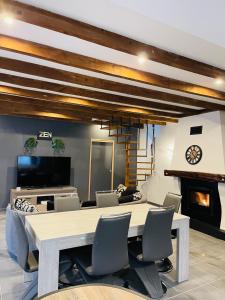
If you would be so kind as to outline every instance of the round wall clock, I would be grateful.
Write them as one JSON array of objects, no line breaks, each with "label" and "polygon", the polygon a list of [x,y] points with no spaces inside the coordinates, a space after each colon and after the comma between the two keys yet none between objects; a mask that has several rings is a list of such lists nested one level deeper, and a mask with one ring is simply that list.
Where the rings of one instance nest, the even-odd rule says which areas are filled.
[{"label": "round wall clock", "polygon": [[185,156],[188,163],[194,165],[200,162],[200,161],[202,157],[202,149],[197,145],[191,145],[186,151]]}]

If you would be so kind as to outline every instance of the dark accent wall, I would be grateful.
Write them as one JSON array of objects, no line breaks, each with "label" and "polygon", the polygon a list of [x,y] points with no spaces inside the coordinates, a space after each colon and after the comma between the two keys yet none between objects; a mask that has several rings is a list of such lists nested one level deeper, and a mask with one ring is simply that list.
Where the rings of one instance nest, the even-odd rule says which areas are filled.
[{"label": "dark accent wall", "polygon": [[[50,131],[53,133],[53,137],[63,139],[66,147],[64,155],[71,157],[71,185],[77,187],[81,200],[87,200],[88,194],[88,185],[89,165],[90,147],[91,139],[105,138],[109,139],[107,130],[100,130],[98,125],[86,125],[82,124],[59,121],[4,116],[0,116],[0,208],[6,207],[9,200],[9,190],[16,187],[16,165],[17,155],[23,154],[23,148],[25,140],[29,137],[36,136],[39,130]],[[120,183],[124,183],[125,169],[125,155],[124,146],[115,143],[115,161],[114,186],[116,186]],[[37,148],[33,155],[54,156],[51,146],[51,141],[39,141]],[[99,176],[101,176],[101,172],[99,170]]]}]

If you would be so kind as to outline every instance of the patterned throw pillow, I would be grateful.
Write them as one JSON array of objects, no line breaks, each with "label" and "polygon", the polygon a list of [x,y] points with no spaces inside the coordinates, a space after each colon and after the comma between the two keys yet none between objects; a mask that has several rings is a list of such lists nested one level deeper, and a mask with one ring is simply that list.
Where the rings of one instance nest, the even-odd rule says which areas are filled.
[{"label": "patterned throw pillow", "polygon": [[141,200],[142,196],[141,192],[137,192],[133,194],[133,199],[134,201]]},{"label": "patterned throw pillow", "polygon": [[118,197],[121,197],[122,192],[124,192],[127,188],[125,185],[121,184],[119,184],[116,190],[116,193]]},{"label": "patterned throw pillow", "polygon": [[24,212],[37,212],[37,210],[35,206],[36,205],[31,204],[28,200],[22,198],[18,198],[16,199],[14,204],[16,209]]}]

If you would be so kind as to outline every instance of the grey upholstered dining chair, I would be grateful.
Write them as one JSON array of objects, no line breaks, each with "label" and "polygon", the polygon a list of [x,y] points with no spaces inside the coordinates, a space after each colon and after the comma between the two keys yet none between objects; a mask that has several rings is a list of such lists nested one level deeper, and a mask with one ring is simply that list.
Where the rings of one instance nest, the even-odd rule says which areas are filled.
[{"label": "grey upholstered dining chair", "polygon": [[[163,207],[174,206],[174,209],[176,213],[178,213],[180,208],[181,203],[182,195],[172,193],[168,192],[166,195],[166,196],[163,203]],[[173,265],[169,258],[168,257],[158,262],[157,263],[157,267],[159,272],[162,273],[168,273],[173,270]],[[174,239],[176,238],[177,234],[177,230],[175,229],[173,230],[171,230],[171,238]]]},{"label": "grey upholstered dining chair", "polygon": [[[36,272],[35,276],[33,276],[33,279],[30,284],[25,291],[22,297],[23,300],[28,300],[32,299],[37,295],[38,283],[38,278],[37,274],[38,268],[38,252],[37,250],[30,252],[29,249],[29,243],[27,234],[22,220],[18,213],[13,211],[14,217],[14,224],[16,232],[15,238],[17,263],[25,272],[30,273]],[[61,251],[60,253],[59,268],[59,277],[68,270],[73,267],[73,263],[72,259]]]},{"label": "grey upholstered dining chair", "polygon": [[166,195],[165,200],[164,198],[163,206],[166,207],[170,206],[174,206],[174,210],[177,214],[179,212],[182,196],[182,195],[177,194],[168,192]]},{"label": "grey upholstered dining chair", "polygon": [[119,205],[118,198],[118,197],[114,191],[96,191],[96,204],[98,208],[104,207],[108,207],[117,206]]},{"label": "grey upholstered dining chair", "polygon": [[74,249],[74,257],[83,277],[86,282],[94,282],[97,278],[106,276],[112,274],[121,270],[129,265],[128,252],[127,240],[128,236],[128,232],[131,215],[131,213],[126,213],[122,214],[106,216],[102,216],[99,220],[96,229],[94,239],[93,246],[87,246]]},{"label": "grey upholstered dining chair", "polygon": [[165,285],[161,281],[156,265],[156,261],[163,259],[171,255],[173,251],[172,247],[171,238],[171,229],[174,211],[174,207],[169,207],[167,208],[154,208],[149,210],[146,220],[143,233],[142,240],[137,241],[129,243],[129,251],[131,255],[131,266],[136,272],[152,299],[153,298],[159,298],[163,296],[167,289]]},{"label": "grey upholstered dining chair", "polygon": [[55,196],[54,199],[54,207],[55,211],[60,212],[70,211],[79,210],[81,207],[80,201],[78,196]]}]

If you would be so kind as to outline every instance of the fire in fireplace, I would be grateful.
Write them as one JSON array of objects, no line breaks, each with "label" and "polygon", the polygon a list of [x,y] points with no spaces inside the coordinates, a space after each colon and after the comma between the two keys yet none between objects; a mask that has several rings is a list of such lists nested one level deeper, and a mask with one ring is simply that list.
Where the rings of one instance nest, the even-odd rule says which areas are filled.
[{"label": "fire in fireplace", "polygon": [[197,204],[197,205],[206,207],[210,207],[210,194],[208,193],[206,193],[193,191],[191,193],[191,200],[193,204]]}]

